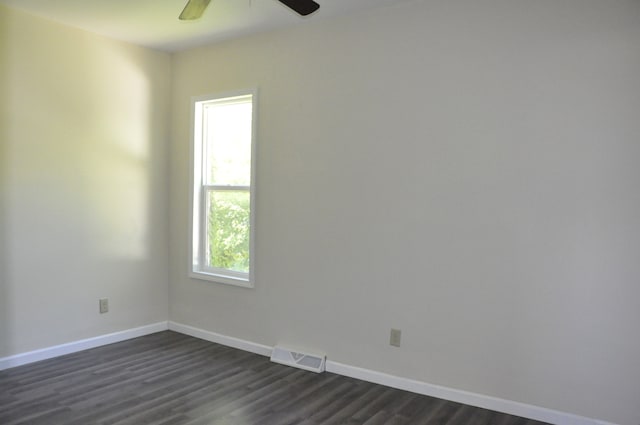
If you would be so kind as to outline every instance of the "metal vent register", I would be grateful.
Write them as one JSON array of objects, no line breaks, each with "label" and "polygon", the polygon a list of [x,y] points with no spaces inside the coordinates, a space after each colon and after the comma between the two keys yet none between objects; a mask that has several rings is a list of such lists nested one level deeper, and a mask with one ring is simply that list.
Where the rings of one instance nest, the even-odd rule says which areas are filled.
[{"label": "metal vent register", "polygon": [[324,372],[325,368],[326,356],[322,355],[297,352],[283,347],[275,346],[272,352],[271,361],[274,362],[315,372],[317,373]]}]

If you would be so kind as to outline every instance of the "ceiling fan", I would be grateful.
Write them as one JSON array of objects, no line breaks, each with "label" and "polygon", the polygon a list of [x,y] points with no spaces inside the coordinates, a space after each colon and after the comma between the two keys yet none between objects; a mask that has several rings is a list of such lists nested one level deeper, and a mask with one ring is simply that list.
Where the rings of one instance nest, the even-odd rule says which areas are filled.
[{"label": "ceiling fan", "polygon": [[[188,0],[188,1],[179,17],[180,20],[194,20],[201,17],[211,0]],[[314,12],[319,9],[320,5],[312,0],[277,0],[302,16],[306,16]]]}]

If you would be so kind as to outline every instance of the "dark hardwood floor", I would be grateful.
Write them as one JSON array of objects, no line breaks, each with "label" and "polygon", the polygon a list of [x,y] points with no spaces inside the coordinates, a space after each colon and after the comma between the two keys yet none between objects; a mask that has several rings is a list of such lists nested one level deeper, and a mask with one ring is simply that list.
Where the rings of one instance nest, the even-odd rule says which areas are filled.
[{"label": "dark hardwood floor", "polygon": [[63,425],[111,424],[126,425],[154,424],[159,425],[196,425],[303,424],[307,425],[324,424],[535,425],[543,423],[415,394],[328,373],[318,374],[272,363],[267,358],[173,332],[168,331],[10,369],[0,372],[0,425],[30,424]]}]

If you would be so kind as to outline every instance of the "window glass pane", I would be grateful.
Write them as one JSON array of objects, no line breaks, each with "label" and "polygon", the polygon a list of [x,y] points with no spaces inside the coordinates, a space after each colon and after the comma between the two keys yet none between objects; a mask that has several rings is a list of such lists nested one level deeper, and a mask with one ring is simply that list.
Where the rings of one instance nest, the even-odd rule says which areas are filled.
[{"label": "window glass pane", "polygon": [[228,103],[212,103],[205,106],[205,122],[206,162],[205,184],[218,185],[232,185],[249,186],[251,178],[250,172],[251,165],[252,104],[250,96],[249,98]]},{"label": "window glass pane", "polygon": [[248,273],[249,269],[250,202],[250,191],[220,191],[210,190],[207,194],[208,213],[207,222],[207,259],[209,267],[220,268]]}]

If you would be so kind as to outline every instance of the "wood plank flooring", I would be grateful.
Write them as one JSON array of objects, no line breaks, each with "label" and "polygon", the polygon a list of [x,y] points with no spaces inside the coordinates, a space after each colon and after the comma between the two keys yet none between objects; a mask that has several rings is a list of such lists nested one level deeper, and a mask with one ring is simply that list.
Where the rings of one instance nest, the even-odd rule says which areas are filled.
[{"label": "wood plank flooring", "polygon": [[0,372],[0,425],[63,425],[138,425],[143,424],[166,425],[225,425],[352,424],[497,425],[543,425],[538,422],[390,388],[328,373],[318,374],[272,363],[267,358],[173,332],[168,331],[10,369]]}]

